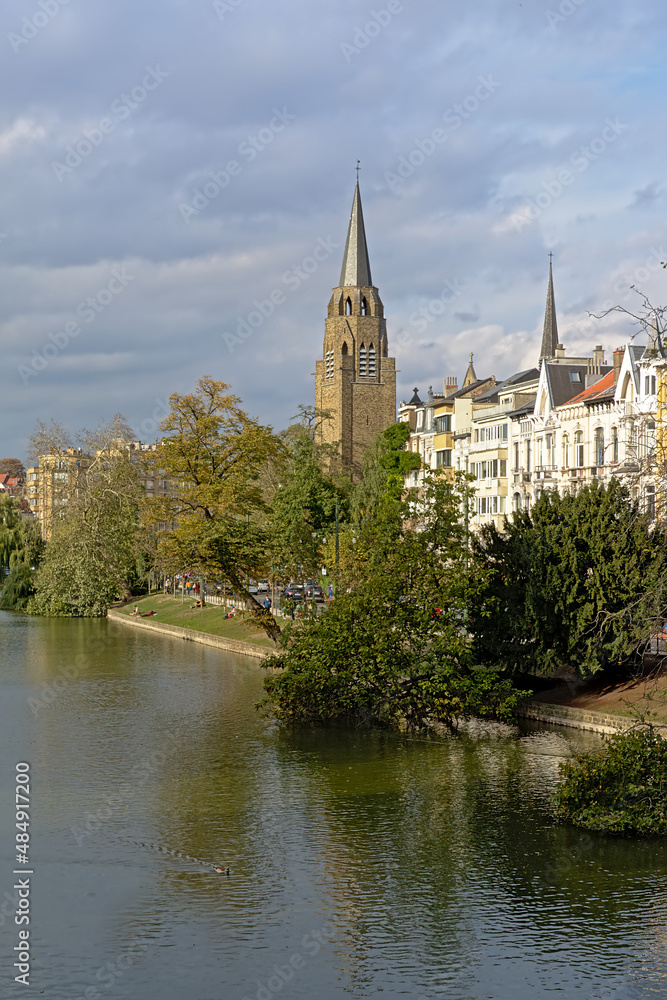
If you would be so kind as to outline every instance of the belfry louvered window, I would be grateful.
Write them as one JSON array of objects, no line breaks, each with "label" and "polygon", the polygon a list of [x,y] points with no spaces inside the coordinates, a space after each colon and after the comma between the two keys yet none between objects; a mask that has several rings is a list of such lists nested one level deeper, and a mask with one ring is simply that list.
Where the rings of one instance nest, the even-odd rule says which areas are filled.
[{"label": "belfry louvered window", "polygon": [[368,350],[368,376],[376,376],[376,354],[375,349],[373,344],[371,343]]},{"label": "belfry louvered window", "polygon": [[359,376],[367,376],[367,350],[363,342],[360,347],[359,354]]},{"label": "belfry louvered window", "polygon": [[326,378],[333,378],[334,374],[334,354],[333,350],[328,350],[325,355],[326,371]]}]

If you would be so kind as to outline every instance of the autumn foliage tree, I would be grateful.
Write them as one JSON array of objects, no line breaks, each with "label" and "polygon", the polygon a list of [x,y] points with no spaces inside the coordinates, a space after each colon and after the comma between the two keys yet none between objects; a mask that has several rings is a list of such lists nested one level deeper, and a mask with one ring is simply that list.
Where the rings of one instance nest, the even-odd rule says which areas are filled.
[{"label": "autumn foliage tree", "polygon": [[267,461],[278,454],[281,446],[270,428],[261,425],[240,408],[240,399],[228,391],[229,385],[206,376],[198,381],[196,392],[170,396],[170,412],[161,425],[162,437],[155,450],[145,454],[148,472],[167,478],[170,484],[169,495],[147,498],[142,505],[145,523],[160,527],[160,551],[163,564],[175,571],[190,570],[227,581],[235,592],[247,601],[257,624],[276,641],[281,630],[248,589],[248,580],[264,574],[267,567],[268,540],[265,525],[266,505],[261,486],[261,472]]}]

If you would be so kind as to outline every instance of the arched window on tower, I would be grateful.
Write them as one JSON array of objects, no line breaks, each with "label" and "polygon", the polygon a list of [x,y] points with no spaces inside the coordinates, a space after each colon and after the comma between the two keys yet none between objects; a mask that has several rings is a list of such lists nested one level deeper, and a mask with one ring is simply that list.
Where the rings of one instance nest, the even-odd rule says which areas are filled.
[{"label": "arched window on tower", "polygon": [[365,297],[366,296],[362,296],[361,303],[361,315],[364,316],[370,315],[370,311],[368,305],[368,303]]},{"label": "arched window on tower", "polygon": [[373,344],[371,343],[368,350],[368,376],[376,376],[376,354],[375,349]]},{"label": "arched window on tower", "polygon": [[363,342],[360,347],[359,354],[359,376],[367,376],[367,350]]},{"label": "arched window on tower", "polygon": [[343,342],[341,352],[343,356],[347,356],[348,354],[348,347],[346,342]]},{"label": "arched window on tower", "polygon": [[349,297],[346,299],[345,308],[345,315],[349,316],[352,315],[352,303],[350,298]]}]

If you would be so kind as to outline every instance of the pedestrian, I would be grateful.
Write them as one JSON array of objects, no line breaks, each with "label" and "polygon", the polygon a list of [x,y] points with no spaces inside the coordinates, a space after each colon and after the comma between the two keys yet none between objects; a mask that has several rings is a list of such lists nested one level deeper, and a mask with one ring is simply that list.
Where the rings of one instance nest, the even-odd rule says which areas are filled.
[{"label": "pedestrian", "polygon": [[333,597],[333,587],[331,583],[329,583],[328,588],[328,598],[330,601]]},{"label": "pedestrian", "polygon": [[268,612],[270,611],[272,604],[272,602],[269,596],[267,595],[264,599],[262,603],[265,610]]}]

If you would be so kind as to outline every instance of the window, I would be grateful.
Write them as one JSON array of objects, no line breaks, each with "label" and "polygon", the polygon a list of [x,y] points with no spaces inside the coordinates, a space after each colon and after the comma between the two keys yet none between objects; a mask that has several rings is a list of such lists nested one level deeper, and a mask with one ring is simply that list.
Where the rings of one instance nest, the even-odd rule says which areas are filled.
[{"label": "window", "polygon": [[359,376],[367,376],[367,355],[366,348],[363,342],[360,347],[359,356]]},{"label": "window", "polygon": [[352,315],[352,305],[351,300],[349,297],[346,299],[345,308],[345,314],[348,316]]},{"label": "window", "polygon": [[348,347],[346,342],[343,342],[341,354],[342,353],[343,357],[348,355]]},{"label": "window", "polygon": [[651,520],[655,520],[655,486],[651,485],[647,485],[645,491],[645,508],[647,516]]},{"label": "window", "polygon": [[537,439],[537,455],[536,465],[539,469],[543,466],[544,462],[543,444],[543,440],[541,437]]},{"label": "window", "polygon": [[578,430],[575,434],[575,461],[578,468],[583,468],[584,464],[584,453],[583,432]]},{"label": "window", "polygon": [[362,297],[361,302],[361,315],[366,316],[370,314],[367,301],[365,297]]},{"label": "window", "polygon": [[562,441],[562,466],[568,469],[569,465],[569,438],[567,434],[564,434]]},{"label": "window", "polygon": [[376,354],[375,349],[373,344],[371,343],[368,350],[368,376],[376,376]]},{"label": "window", "polygon": [[435,422],[435,433],[446,433],[451,432],[451,414],[447,414],[436,417]]},{"label": "window", "polygon": [[451,449],[447,449],[443,450],[436,451],[436,467],[439,468],[443,467],[448,468],[452,466],[451,457]]},{"label": "window", "polygon": [[526,439],[525,446],[525,468],[527,473],[531,473],[531,441]]},{"label": "window", "polygon": [[611,436],[612,434],[612,461],[616,463],[619,461],[619,445],[618,430],[616,427],[612,427]]},{"label": "window", "polygon": [[546,447],[546,461],[548,466],[551,467],[555,466],[555,436],[552,434],[547,434],[545,439]]},{"label": "window", "polygon": [[420,409],[417,413],[417,423],[416,421],[417,430],[423,428],[424,416],[424,411]]},{"label": "window", "polygon": [[595,455],[595,464],[599,467],[604,465],[605,452],[604,441],[604,431],[602,427],[598,427],[595,431],[595,439],[594,443]]},{"label": "window", "polygon": [[656,377],[647,375],[645,378],[645,395],[654,395],[656,392]]},{"label": "window", "polygon": [[521,493],[514,493],[514,511],[520,511],[522,506],[521,499]]},{"label": "window", "polygon": [[518,442],[514,442],[514,469],[518,470],[520,466],[520,446]]},{"label": "window", "polygon": [[581,383],[581,376],[580,372],[576,371],[570,371],[570,379],[572,383]]}]

